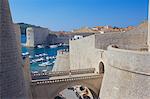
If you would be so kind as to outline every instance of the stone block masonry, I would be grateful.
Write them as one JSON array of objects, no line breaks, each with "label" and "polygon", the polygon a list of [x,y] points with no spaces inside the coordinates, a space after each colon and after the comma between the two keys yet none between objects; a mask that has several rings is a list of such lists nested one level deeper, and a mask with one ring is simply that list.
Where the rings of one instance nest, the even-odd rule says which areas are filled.
[{"label": "stone block masonry", "polygon": [[17,45],[17,41],[16,36],[17,38],[14,28],[14,24],[13,24],[10,12],[9,3],[8,5],[8,0],[0,0],[0,99],[28,99],[27,97],[26,90],[24,82],[23,69],[20,56],[21,56],[21,54],[19,50],[19,46]]}]

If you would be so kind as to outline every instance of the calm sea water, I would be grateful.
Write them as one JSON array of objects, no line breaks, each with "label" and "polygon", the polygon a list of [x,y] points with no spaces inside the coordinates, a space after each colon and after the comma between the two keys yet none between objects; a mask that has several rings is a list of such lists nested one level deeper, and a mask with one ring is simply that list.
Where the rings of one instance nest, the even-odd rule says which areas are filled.
[{"label": "calm sea water", "polygon": [[[37,59],[35,57],[35,55],[45,53],[49,55],[47,56],[56,56],[57,55],[57,51],[59,50],[66,49],[70,48],[67,46],[63,46],[55,48],[27,48],[22,46],[22,51],[23,53],[28,52],[31,54],[29,55],[33,57],[33,59]],[[41,62],[36,63],[30,64],[31,70],[31,71],[35,72],[33,71],[41,71],[46,70],[51,71],[53,67],[54,64],[53,64],[49,66],[44,67],[40,67],[39,64],[43,63]],[[25,43],[26,41],[26,36],[25,35],[21,35],[21,43]],[[48,61],[51,63],[55,61],[55,60],[56,59],[52,59]]]}]

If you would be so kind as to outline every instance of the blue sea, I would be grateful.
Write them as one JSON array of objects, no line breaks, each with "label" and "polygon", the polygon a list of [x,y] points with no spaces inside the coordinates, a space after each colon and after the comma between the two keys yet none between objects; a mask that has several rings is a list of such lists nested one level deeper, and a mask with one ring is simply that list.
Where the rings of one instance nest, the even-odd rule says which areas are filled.
[{"label": "blue sea", "polygon": [[[29,60],[31,61],[37,58],[37,57],[34,56],[40,54],[44,53],[48,55],[50,57],[55,57],[56,57],[57,53],[58,50],[69,49],[69,47],[67,46],[61,46],[54,48],[27,48],[23,46],[22,47],[22,53],[24,53],[29,52],[30,56],[34,57],[33,58]],[[54,64],[50,65],[51,66],[42,66],[44,67],[38,65],[42,63],[43,62],[38,62],[30,64],[31,70],[33,72],[38,72],[36,71],[41,72],[47,70],[47,71],[51,71],[54,65],[55,59],[55,58],[54,59],[50,59],[49,62]],[[26,43],[26,36],[25,35],[21,35],[21,43],[24,44]]]}]

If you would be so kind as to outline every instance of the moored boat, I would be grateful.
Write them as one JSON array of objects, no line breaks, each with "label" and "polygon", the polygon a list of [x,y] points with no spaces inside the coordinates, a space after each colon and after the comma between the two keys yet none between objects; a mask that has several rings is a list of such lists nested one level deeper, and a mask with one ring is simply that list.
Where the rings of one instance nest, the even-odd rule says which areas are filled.
[{"label": "moored boat", "polygon": [[57,48],[59,46],[57,45],[50,45],[50,48]]}]

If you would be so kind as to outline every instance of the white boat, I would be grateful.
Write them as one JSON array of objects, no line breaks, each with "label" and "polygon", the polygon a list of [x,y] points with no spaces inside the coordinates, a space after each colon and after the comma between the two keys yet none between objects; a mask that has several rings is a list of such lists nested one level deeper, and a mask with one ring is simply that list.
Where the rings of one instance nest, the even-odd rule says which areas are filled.
[{"label": "white boat", "polygon": [[46,67],[48,65],[41,63],[43,64],[39,64],[40,67]]},{"label": "white boat", "polygon": [[51,59],[47,56],[46,59],[47,60]]},{"label": "white boat", "polygon": [[69,44],[64,43],[63,46],[69,46]]},{"label": "white boat", "polygon": [[38,48],[44,48],[44,46],[42,45],[37,45]]},{"label": "white boat", "polygon": [[39,55],[35,55],[35,57],[39,57]]},{"label": "white boat", "polygon": [[25,56],[25,53],[22,53],[22,56]]},{"label": "white boat", "polygon": [[51,64],[48,60],[47,62],[43,63],[48,66],[48,65],[52,65],[52,62]]},{"label": "white boat", "polygon": [[51,62],[54,64],[55,62],[56,61]]},{"label": "white boat", "polygon": [[49,56],[45,57],[47,59],[45,60],[56,59],[56,57],[54,56]]},{"label": "white boat", "polygon": [[41,67],[44,67],[52,65],[54,63],[50,63],[49,61],[45,62],[42,63],[38,65]]},{"label": "white boat", "polygon": [[59,46],[57,45],[50,45],[50,48],[57,48]]},{"label": "white boat", "polygon": [[40,62],[46,60],[43,58],[37,58],[39,59],[34,59],[30,61],[33,63],[35,63]]},{"label": "white boat", "polygon": [[44,56],[48,56],[49,55],[45,53],[41,54]]},{"label": "white boat", "polygon": [[37,63],[37,61],[36,60],[32,60],[33,63]]},{"label": "white boat", "polygon": [[54,63],[47,63],[49,64],[45,64],[48,66],[52,65]]},{"label": "white boat", "polygon": [[32,71],[33,75],[35,73],[38,73],[38,71]]},{"label": "white boat", "polygon": [[44,58],[39,58],[34,61],[38,62],[44,61]]},{"label": "white boat", "polygon": [[29,52],[24,52],[26,53],[22,53],[22,56],[26,56],[29,55]]},{"label": "white boat", "polygon": [[30,55],[29,58],[32,59],[34,57]]},{"label": "white boat", "polygon": [[58,44],[59,47],[63,45],[61,42],[60,44]]},{"label": "white boat", "polygon": [[44,54],[39,54],[40,57],[44,56],[42,55]]},{"label": "white boat", "polygon": [[40,54],[36,54],[35,57],[41,57],[48,56],[48,54],[44,53]]},{"label": "white boat", "polygon": [[54,59],[57,57],[53,56],[50,58]]}]

